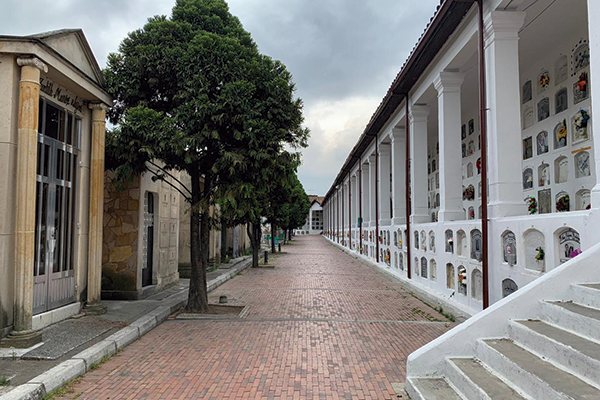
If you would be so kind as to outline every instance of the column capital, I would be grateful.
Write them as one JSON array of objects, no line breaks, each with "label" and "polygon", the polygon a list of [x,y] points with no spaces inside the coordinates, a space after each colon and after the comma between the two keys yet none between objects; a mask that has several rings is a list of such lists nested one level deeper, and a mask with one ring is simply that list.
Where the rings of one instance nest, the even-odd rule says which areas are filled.
[{"label": "column capital", "polygon": [[430,112],[430,107],[425,104],[414,104],[409,111],[409,119],[411,123],[418,122],[426,122],[428,116]]},{"label": "column capital", "polygon": [[108,111],[109,108],[110,107],[103,103],[89,103],[88,106],[89,109],[94,110],[101,110],[105,112]]},{"label": "column capital", "polygon": [[370,155],[368,158],[368,162],[369,164],[373,164],[374,166],[376,157],[375,155]]},{"label": "column capital", "polygon": [[38,58],[36,57],[18,57],[17,60],[17,65],[22,66],[20,67],[27,66],[34,67],[45,73],[46,73],[48,72],[48,68],[46,64]]},{"label": "column capital", "polygon": [[381,155],[385,156],[390,155],[391,151],[391,144],[389,143],[380,143],[378,147],[380,157]]},{"label": "column capital", "polygon": [[484,20],[484,30],[486,46],[496,40],[518,40],[519,36],[518,33],[525,21],[526,13],[521,11],[493,11],[486,16]]},{"label": "column capital", "polygon": [[446,92],[453,93],[459,93],[465,77],[464,73],[456,71],[443,71],[434,79],[434,86],[438,93],[440,95]]}]

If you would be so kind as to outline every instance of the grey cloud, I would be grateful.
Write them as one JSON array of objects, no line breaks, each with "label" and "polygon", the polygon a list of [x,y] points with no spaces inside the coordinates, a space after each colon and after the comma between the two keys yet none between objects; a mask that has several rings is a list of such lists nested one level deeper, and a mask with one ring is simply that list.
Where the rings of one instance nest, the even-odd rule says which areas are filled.
[{"label": "grey cloud", "polygon": [[[335,103],[343,107],[345,98],[381,99],[431,17],[440,0],[229,0],[231,10],[251,33],[263,52],[285,63],[294,76],[299,96],[304,100],[307,114],[327,103]],[[83,28],[101,67],[105,65],[107,54],[116,50],[127,33],[143,26],[148,17],[170,13],[174,0],[0,0],[0,34],[24,35],[63,28]],[[307,120],[308,127],[314,126],[309,149],[305,150],[304,164],[298,172],[306,188],[315,194],[325,194],[342,163],[374,111],[375,107],[360,113],[362,119],[356,122],[356,110],[339,113],[341,129],[330,131],[323,129],[314,121]],[[344,142],[338,145],[331,144],[331,138],[340,138]],[[319,164],[323,167],[316,173],[314,166]]]}]

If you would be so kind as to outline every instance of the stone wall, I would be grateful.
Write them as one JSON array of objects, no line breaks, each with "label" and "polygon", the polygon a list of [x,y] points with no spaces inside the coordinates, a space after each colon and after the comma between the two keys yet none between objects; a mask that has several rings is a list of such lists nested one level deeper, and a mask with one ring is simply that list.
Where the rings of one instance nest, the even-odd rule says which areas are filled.
[{"label": "stone wall", "polygon": [[139,183],[139,178],[135,178],[132,183],[123,188],[119,188],[113,183],[114,173],[108,171],[105,176],[105,184],[103,250],[102,291],[135,291],[137,287],[138,249],[139,216],[139,200],[140,196]]}]

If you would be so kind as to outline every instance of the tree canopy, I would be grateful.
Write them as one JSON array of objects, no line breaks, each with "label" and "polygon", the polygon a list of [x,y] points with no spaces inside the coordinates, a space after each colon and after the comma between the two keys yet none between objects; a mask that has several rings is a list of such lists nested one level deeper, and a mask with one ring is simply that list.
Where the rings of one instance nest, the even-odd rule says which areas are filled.
[{"label": "tree canopy", "polygon": [[208,307],[206,288],[206,269],[208,262],[208,234],[211,224],[208,211],[216,202],[237,207],[238,211],[226,210],[232,221],[238,223],[255,222],[264,211],[261,192],[275,176],[275,170],[295,171],[299,162],[298,149],[306,146],[308,131],[301,126],[303,121],[301,100],[296,98],[291,75],[283,64],[259,53],[258,48],[236,17],[231,14],[225,0],[177,0],[171,16],[154,16],[142,28],[130,33],[121,43],[117,52],[109,55],[107,67],[104,71],[109,93],[115,98],[108,117],[116,127],[107,137],[107,164],[123,177],[144,172],[153,160],[162,161],[165,170],[187,171],[191,178],[191,188],[178,188],[191,205],[191,257],[192,271],[188,309],[192,311],[206,311]]}]

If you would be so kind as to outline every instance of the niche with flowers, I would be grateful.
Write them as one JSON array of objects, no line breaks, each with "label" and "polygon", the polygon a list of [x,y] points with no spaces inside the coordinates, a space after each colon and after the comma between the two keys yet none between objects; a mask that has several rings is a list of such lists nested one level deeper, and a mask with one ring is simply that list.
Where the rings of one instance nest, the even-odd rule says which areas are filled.
[{"label": "niche with flowers", "polygon": [[461,266],[458,267],[458,293],[467,296],[467,271],[465,267],[461,265]]}]

